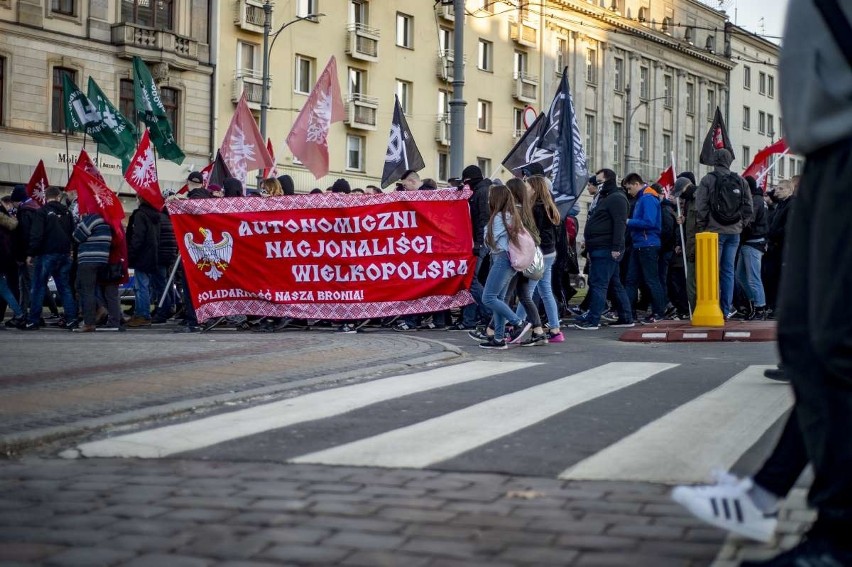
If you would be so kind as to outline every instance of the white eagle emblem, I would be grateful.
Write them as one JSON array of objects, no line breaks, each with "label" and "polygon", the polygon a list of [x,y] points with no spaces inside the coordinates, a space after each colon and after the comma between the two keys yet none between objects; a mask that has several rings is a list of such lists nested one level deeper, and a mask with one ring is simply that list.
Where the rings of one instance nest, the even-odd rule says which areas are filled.
[{"label": "white eagle emblem", "polygon": [[216,281],[222,277],[231,260],[233,249],[233,237],[228,233],[223,231],[221,242],[214,243],[211,229],[202,228],[198,229],[204,238],[201,244],[195,242],[191,233],[185,234],[184,240],[188,253],[199,270],[210,269],[204,274]]}]

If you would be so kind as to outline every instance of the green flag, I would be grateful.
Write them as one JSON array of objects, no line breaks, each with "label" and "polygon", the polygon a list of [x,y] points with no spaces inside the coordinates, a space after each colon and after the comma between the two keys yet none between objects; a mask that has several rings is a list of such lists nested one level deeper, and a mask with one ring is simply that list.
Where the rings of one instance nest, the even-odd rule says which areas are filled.
[{"label": "green flag", "polygon": [[127,168],[135,152],[136,144],[136,132],[132,123],[115,108],[91,76],[88,83],[88,98],[90,103],[94,105],[100,114],[107,129],[112,131],[111,138],[118,141],[118,145],[112,146],[105,144],[101,144],[101,149],[106,153],[122,160],[123,171]]},{"label": "green flag", "polygon": [[73,132],[84,132],[89,135],[102,147],[112,155],[120,156],[112,152],[122,151],[123,143],[119,137],[104,118],[99,110],[68,76],[64,74],[63,78],[64,110],[66,130]]},{"label": "green flag", "polygon": [[161,157],[179,164],[183,162],[185,155],[177,144],[156,84],[145,63],[138,57],[133,57],[135,104],[138,118],[148,126],[151,140]]}]

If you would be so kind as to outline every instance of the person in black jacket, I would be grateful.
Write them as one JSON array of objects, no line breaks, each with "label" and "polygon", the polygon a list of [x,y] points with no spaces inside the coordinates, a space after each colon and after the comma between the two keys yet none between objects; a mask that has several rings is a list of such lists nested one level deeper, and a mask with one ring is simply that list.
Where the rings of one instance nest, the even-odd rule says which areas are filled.
[{"label": "person in black jacket", "polygon": [[37,330],[41,319],[44,296],[47,291],[48,280],[52,275],[63,306],[65,321],[62,327],[71,330],[79,325],[77,305],[73,293],[70,278],[72,263],[72,236],[74,225],[72,214],[68,208],[60,202],[62,191],[59,187],[51,186],[45,190],[45,206],[39,209],[33,220],[30,235],[26,263],[35,267],[30,300],[29,320],[26,326],[26,330]]},{"label": "person in black jacket", "polygon": [[129,220],[127,234],[129,266],[135,269],[134,276],[135,298],[134,314],[128,323],[128,327],[151,326],[151,312],[152,290],[163,289],[165,282],[160,276],[159,252],[160,246],[161,220],[161,213],[151,205],[144,201],[140,201],[138,207],[132,214]]},{"label": "person in black jacket", "polygon": [[769,228],[767,210],[761,189],[757,185],[754,177],[748,176],[744,178],[749,186],[753,201],[753,218],[750,224],[744,227],[741,237],[742,242],[736,267],[736,277],[748,300],[748,307],[743,315],[746,320],[761,319],[766,319],[766,299],[761,274],[761,268],[762,258],[766,250],[767,236]]},{"label": "person in black jacket", "polygon": [[591,297],[588,314],[576,322],[575,327],[585,330],[598,330],[600,322],[600,318],[606,303],[607,290],[612,286],[620,318],[610,326],[629,327],[634,325],[631,305],[620,279],[618,265],[623,256],[625,248],[625,236],[629,205],[626,194],[617,184],[615,171],[608,169],[602,169],[595,173],[599,188],[594,207],[590,209],[584,232],[588,262],[590,266],[589,277],[589,293]]},{"label": "person in black jacket", "polygon": [[481,169],[475,165],[470,165],[464,168],[461,179],[462,185],[468,186],[473,192],[469,202],[472,225],[473,253],[476,258],[474,273],[470,291],[476,303],[465,306],[462,310],[462,320],[449,328],[452,330],[473,330],[481,322],[490,320],[491,312],[482,302],[482,283],[479,278],[479,274],[483,260],[487,252],[486,248],[483,244],[485,228],[488,223],[490,216],[488,201],[488,197],[491,180],[483,177]]},{"label": "person in black jacket", "polygon": [[161,307],[158,302],[165,292],[165,286],[168,281],[170,273],[178,254],[177,242],[171,220],[165,207],[160,213],[157,265],[157,273],[155,279],[156,285],[152,285],[152,298],[158,305],[152,320],[153,324],[165,324],[173,313],[175,304],[175,295],[170,289]]},{"label": "person in black jacket", "polygon": [[783,252],[788,218],[791,210],[790,206],[794,200],[792,184],[788,179],[780,182],[770,198],[777,203],[768,226],[767,239],[767,250],[763,258],[762,279],[765,291],[767,308],[772,315],[777,308],[777,302],[783,259]]}]

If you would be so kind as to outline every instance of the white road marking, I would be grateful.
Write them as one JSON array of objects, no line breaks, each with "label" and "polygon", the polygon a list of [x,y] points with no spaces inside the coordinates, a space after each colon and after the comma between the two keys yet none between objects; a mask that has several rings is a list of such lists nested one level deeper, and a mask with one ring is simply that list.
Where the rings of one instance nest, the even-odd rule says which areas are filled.
[{"label": "white road marking", "polygon": [[309,394],[252,408],[83,444],[78,447],[79,453],[86,457],[120,457],[157,458],[197,449],[304,422],[332,417],[377,403],[409,395],[499,375],[536,366],[536,363],[487,361],[474,361],[412,374],[396,376]]},{"label": "white road marking", "polygon": [[631,362],[627,363],[610,363],[592,369],[496,398],[438,417],[361,440],[295,458],[289,462],[384,467],[424,467],[448,459],[535,424],[575,406],[644,380],[660,372],[674,368],[677,364]]},{"label": "white road marking", "polygon": [[750,366],[719,387],[679,407],[635,432],[564,471],[559,477],[563,479],[595,479],[641,481],[665,483],[686,483],[706,480],[711,469],[718,467],[726,471],[791,407],[793,398],[791,388],[765,380],[762,372],[770,366]]}]

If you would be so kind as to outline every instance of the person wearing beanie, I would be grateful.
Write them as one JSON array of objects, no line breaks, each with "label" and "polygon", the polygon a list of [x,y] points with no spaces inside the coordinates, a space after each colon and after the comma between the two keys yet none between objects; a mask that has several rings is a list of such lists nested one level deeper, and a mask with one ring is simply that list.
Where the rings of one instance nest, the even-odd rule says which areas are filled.
[{"label": "person wearing beanie", "polygon": [[351,193],[351,189],[350,185],[348,181],[342,178],[336,180],[333,184],[331,188],[331,193],[338,193],[347,194]]},{"label": "person wearing beanie", "polygon": [[223,185],[223,197],[243,197],[243,189],[242,182],[237,179],[232,177],[224,178]]},{"label": "person wearing beanie", "polygon": [[531,163],[521,168],[521,173],[524,178],[529,177],[536,175],[546,177],[545,171],[543,167],[540,163]]},{"label": "person wearing beanie", "polygon": [[277,179],[280,184],[282,190],[282,194],[288,196],[295,195],[295,191],[294,182],[291,176],[285,174],[278,177]]},{"label": "person wearing beanie", "polygon": [[678,178],[684,178],[688,179],[691,184],[695,185],[696,181],[695,177],[693,173],[689,171],[685,171],[678,174]]}]

